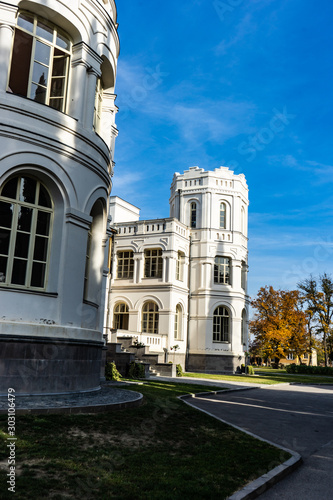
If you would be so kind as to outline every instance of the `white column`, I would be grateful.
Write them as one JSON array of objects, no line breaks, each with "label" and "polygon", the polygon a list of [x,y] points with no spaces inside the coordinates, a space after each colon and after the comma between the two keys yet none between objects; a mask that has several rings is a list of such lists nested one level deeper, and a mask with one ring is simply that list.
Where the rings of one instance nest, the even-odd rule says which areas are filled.
[{"label": "white column", "polygon": [[86,94],[87,72],[88,65],[84,61],[80,60],[73,63],[72,68],[71,89],[70,94],[70,99],[68,113],[74,118],[76,118],[81,125],[83,124],[85,104]]},{"label": "white column", "polygon": [[10,25],[4,24],[0,24],[0,49],[1,53],[0,62],[0,91],[7,91],[7,85],[9,70],[10,58],[13,38],[13,34],[14,30]]},{"label": "white column", "polygon": [[115,116],[118,109],[115,105],[115,101],[116,95],[107,91],[103,91],[103,96],[102,113],[101,120],[100,135],[112,151],[114,141],[117,134],[117,130],[115,126]]},{"label": "white column", "polygon": [[89,68],[87,72],[86,98],[85,100],[84,127],[88,129],[92,130],[93,126],[94,118],[94,112],[96,93],[96,89],[97,79],[100,75],[93,68]]}]

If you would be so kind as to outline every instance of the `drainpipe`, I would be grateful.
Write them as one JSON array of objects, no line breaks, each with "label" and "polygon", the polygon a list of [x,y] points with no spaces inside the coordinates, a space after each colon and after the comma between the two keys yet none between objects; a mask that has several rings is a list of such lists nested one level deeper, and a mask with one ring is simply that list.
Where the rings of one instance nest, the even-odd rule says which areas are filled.
[{"label": "drainpipe", "polygon": [[[110,330],[111,330],[109,326],[110,322],[110,305],[109,307],[110,302],[111,288],[111,284],[113,272],[113,263],[114,241],[114,237],[117,233],[118,232],[114,229],[112,228],[108,228],[111,233],[110,237],[109,256],[109,262],[110,266],[109,271],[109,275],[108,279],[109,279],[108,285],[107,304],[106,324],[106,328],[107,332]],[[110,334],[108,333],[107,333],[107,337]]]},{"label": "drainpipe", "polygon": [[186,348],[185,367],[185,371],[189,370],[188,369],[189,348],[190,346],[190,315],[191,293],[191,263],[192,259],[191,254],[192,241],[192,237],[190,234],[189,241],[189,254],[188,275],[188,311],[187,332],[187,341]]}]

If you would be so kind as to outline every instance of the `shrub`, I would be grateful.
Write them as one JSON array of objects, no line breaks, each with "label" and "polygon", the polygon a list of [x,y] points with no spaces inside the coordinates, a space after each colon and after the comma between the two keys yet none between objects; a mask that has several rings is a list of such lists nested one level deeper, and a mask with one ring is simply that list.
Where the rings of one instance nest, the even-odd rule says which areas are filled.
[{"label": "shrub", "polygon": [[241,364],[240,371],[241,369],[241,373],[245,373],[245,364]]},{"label": "shrub", "polygon": [[117,370],[115,362],[107,362],[105,366],[105,376],[106,380],[111,380],[118,381],[120,380],[122,376],[121,375]]},{"label": "shrub", "polygon": [[145,365],[141,363],[138,363],[134,361],[130,363],[130,364],[128,372],[128,377],[134,379],[138,379],[145,378]]},{"label": "shrub", "polygon": [[132,345],[132,347],[137,348],[137,349],[145,347],[145,344],[141,342],[138,341],[138,339],[135,339]]},{"label": "shrub", "polygon": [[182,367],[180,364],[177,364],[176,367],[176,375],[177,377],[181,377],[183,376],[183,372]]},{"label": "shrub", "polygon": [[246,367],[246,373],[249,375],[254,375],[254,367],[250,365],[249,365],[247,366]]},{"label": "shrub", "polygon": [[322,375],[324,375],[333,376],[333,367],[310,366],[304,365],[297,365],[293,363],[294,364],[287,365],[286,368],[287,373],[296,374]]}]

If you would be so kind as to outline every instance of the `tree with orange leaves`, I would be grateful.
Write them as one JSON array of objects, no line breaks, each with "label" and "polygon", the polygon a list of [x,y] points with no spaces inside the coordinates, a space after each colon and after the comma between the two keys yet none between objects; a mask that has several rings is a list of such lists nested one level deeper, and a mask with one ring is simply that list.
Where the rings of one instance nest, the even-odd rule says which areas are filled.
[{"label": "tree with orange leaves", "polygon": [[307,352],[308,344],[308,334],[306,326],[307,322],[305,313],[300,308],[300,296],[299,292],[295,290],[290,291],[276,290],[267,286],[260,289],[257,296],[251,303],[252,307],[256,310],[255,317],[250,323],[250,329],[251,333],[254,337],[254,344],[259,351],[267,358],[276,358],[279,360],[286,357],[292,353],[295,357],[303,354]]}]

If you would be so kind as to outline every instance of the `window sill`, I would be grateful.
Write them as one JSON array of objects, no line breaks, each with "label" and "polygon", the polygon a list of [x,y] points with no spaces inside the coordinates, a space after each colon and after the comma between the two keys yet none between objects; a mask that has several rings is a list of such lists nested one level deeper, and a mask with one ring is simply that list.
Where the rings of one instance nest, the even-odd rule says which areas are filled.
[{"label": "window sill", "polygon": [[48,292],[42,289],[34,288],[36,289],[30,288],[21,288],[8,285],[0,284],[0,291],[16,292],[22,293],[35,294],[52,297],[56,298],[58,297],[58,293],[54,292]]}]

